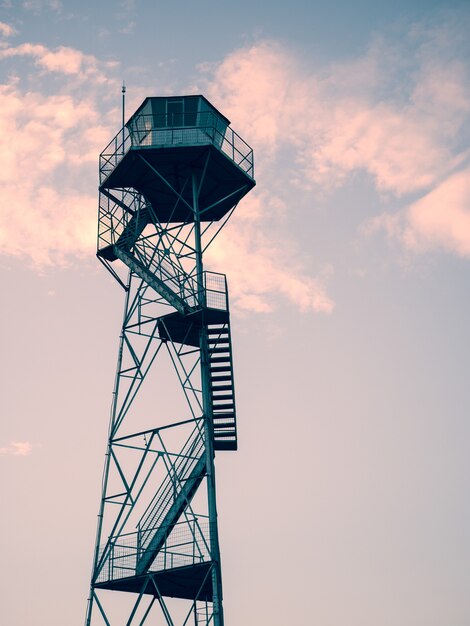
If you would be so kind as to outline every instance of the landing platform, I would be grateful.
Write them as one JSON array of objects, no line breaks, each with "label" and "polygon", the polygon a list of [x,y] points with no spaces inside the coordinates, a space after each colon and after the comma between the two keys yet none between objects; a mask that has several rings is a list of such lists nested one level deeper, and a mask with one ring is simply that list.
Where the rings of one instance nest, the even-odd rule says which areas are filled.
[{"label": "landing platform", "polygon": [[228,322],[230,314],[226,311],[206,308],[187,315],[182,315],[178,312],[169,314],[161,317],[158,321],[159,338],[195,347],[200,347],[200,330],[203,325],[218,324],[224,324]]},{"label": "landing platform", "polygon": [[[144,575],[118,579],[95,584],[96,588],[125,592],[140,593],[145,583],[149,578],[154,580],[162,596],[193,600],[194,599],[212,601],[212,578],[210,574],[211,562],[207,562],[196,565],[155,572],[151,572]],[[157,596],[155,588],[150,579],[144,593]]]},{"label": "landing platform", "polygon": [[[100,189],[113,188],[134,188],[150,202],[161,223],[190,223],[194,220],[191,177],[194,172],[198,172],[203,179],[199,197],[199,206],[201,221],[218,221],[254,187],[255,181],[239,166],[219,149],[210,143],[208,138],[208,145],[154,146],[132,146],[102,182]],[[175,192],[185,201],[179,200]]]}]

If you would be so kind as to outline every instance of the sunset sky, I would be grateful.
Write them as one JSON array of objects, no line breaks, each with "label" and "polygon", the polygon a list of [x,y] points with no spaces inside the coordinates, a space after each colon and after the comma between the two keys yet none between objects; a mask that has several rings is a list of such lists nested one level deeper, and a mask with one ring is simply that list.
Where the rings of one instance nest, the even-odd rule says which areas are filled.
[{"label": "sunset sky", "polygon": [[0,445],[0,622],[6,626],[81,626],[84,622],[124,294],[96,259],[98,156],[121,125],[121,81],[127,84],[127,116],[148,96],[202,93],[231,121],[233,128],[254,148],[256,187],[240,204],[206,258],[206,268],[227,273],[231,300],[240,447],[237,453],[217,453],[216,464],[226,626],[467,626],[470,622],[470,421],[469,417],[470,303],[468,282],[470,251],[470,2],[435,0],[292,0],[287,3],[209,0],[158,3],[147,0],[0,0],[0,270],[2,279]]}]

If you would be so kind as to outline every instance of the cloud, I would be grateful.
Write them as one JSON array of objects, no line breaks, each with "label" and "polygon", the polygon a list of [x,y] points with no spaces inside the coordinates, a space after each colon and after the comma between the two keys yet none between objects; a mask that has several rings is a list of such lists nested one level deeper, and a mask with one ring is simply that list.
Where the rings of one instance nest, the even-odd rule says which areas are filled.
[{"label": "cloud", "polygon": [[3,22],[0,22],[0,36],[3,37],[7,38],[12,36],[16,34],[17,32],[15,28],[8,24]]},{"label": "cloud", "polygon": [[26,11],[30,11],[35,13],[39,13],[46,9],[48,9],[59,14],[62,10],[63,6],[61,0],[23,0],[22,5]]},{"label": "cloud", "polygon": [[[109,139],[112,130],[102,122],[107,120],[106,114],[99,109],[98,101],[106,102],[100,82],[91,85],[85,98],[82,93],[75,95],[69,88],[74,76],[72,70],[81,71],[71,58],[81,59],[80,53],[74,56],[61,56],[61,80],[50,95],[39,81],[35,89],[23,88],[20,81],[14,78],[0,86],[1,107],[0,112],[0,201],[2,208],[0,215],[0,253],[22,259],[39,270],[49,265],[67,266],[75,257],[92,256],[96,239],[96,166],[98,154]],[[43,46],[39,46],[39,52],[25,44],[19,48],[35,58],[40,56],[46,64],[50,62]],[[58,57],[52,56],[51,67],[57,67]]]},{"label": "cloud", "polygon": [[424,196],[401,211],[395,214],[385,213],[369,221],[367,227],[369,234],[379,230],[384,230],[388,236],[401,242],[407,250],[418,253],[440,250],[452,253],[465,258],[470,258],[470,167],[450,176]]},{"label": "cloud", "polygon": [[243,132],[257,148],[271,153],[278,150],[282,144],[289,140],[292,119],[295,108],[303,108],[302,104],[305,100],[305,87],[298,91],[301,81],[300,70],[295,58],[276,42],[265,41],[246,48],[239,49],[230,54],[217,66],[207,66],[211,74],[207,88],[209,99],[219,106]]},{"label": "cloud", "polygon": [[121,0],[119,4],[122,9],[128,12],[134,11],[136,8],[136,0]]},{"label": "cloud", "polygon": [[[98,108],[97,98],[82,99],[73,95],[68,86],[74,77],[96,69],[100,63],[76,50],[62,47],[51,50],[42,45],[25,43],[16,47],[0,49],[0,60],[22,57],[33,60],[36,66],[61,75],[64,87],[56,93],[46,94],[43,89],[24,91],[15,80],[0,87],[0,95],[4,104],[0,113],[0,132],[4,142],[0,154],[0,200],[3,206],[12,208],[0,214],[0,253],[23,259],[40,271],[51,265],[66,266],[75,258],[92,257],[96,240],[96,194],[90,190],[99,153],[112,135],[113,130],[101,124],[101,119],[106,118]],[[331,312],[334,305],[325,292],[326,274],[311,276],[298,259],[294,249],[288,260],[282,257],[281,248],[285,243],[261,229],[267,208],[274,215],[283,215],[283,202],[275,197],[256,192],[239,207],[228,238],[224,233],[212,249],[212,258],[217,263],[223,261],[223,270],[233,270],[231,291],[239,309],[266,312],[275,308],[279,295],[304,311]],[[99,80],[94,89],[100,89]]]},{"label": "cloud", "polygon": [[[238,206],[232,221],[208,251],[208,261],[231,275],[231,293],[239,308],[261,312],[273,311],[281,297],[304,311],[330,313],[335,306],[326,289],[334,270],[329,263],[313,267],[309,252],[296,245],[286,216],[310,194],[311,199],[333,191],[358,173],[365,174],[377,191],[378,216],[367,224],[369,232],[382,228],[412,251],[425,251],[438,248],[464,256],[468,255],[466,210],[470,85],[469,71],[460,50],[451,54],[454,39],[444,24],[439,32],[416,28],[395,48],[382,39],[372,43],[366,55],[325,67],[307,62],[278,42],[260,41],[233,52],[220,62],[200,68],[204,91],[255,149],[258,187]],[[106,104],[115,66],[65,46],[50,49],[40,44],[24,43],[17,46],[0,48],[0,61],[7,63],[23,58],[38,70],[30,76],[39,81],[53,75],[57,83],[51,91],[50,82],[25,89],[15,77],[1,87],[0,201],[7,210],[0,215],[0,253],[23,258],[39,268],[52,264],[65,265],[74,257],[92,256],[96,226],[95,169],[98,155],[119,124],[119,112]],[[382,197],[394,198],[395,212],[380,215]],[[86,99],[74,86],[91,77]]]},{"label": "cloud", "polygon": [[421,251],[436,248],[441,248],[447,251],[456,252],[459,256],[470,257],[470,168],[451,176],[421,199],[410,205],[406,212],[407,224],[403,234],[404,243],[409,247]]},{"label": "cloud", "polygon": [[9,445],[4,447],[0,447],[0,455],[9,456],[29,456],[32,452],[33,446],[30,442],[24,441],[12,441]]},{"label": "cloud", "polygon": [[52,50],[41,44],[24,43],[14,47],[7,47],[0,50],[0,59],[10,59],[16,57],[29,57],[35,60],[35,64],[46,72],[63,74],[75,77],[83,81],[92,81],[96,83],[106,83],[110,82],[107,75],[108,70],[113,68],[117,65],[112,62],[100,62],[92,55],[88,55],[76,49],[64,46],[60,46]]},{"label": "cloud", "polygon": [[[262,167],[257,167],[263,185],[279,193],[279,177],[283,175],[291,197],[295,197],[295,186],[318,196],[331,192],[359,174],[365,174],[376,190],[378,208],[383,199],[394,200],[395,212],[368,222],[368,232],[375,230],[380,221],[411,250],[428,250],[438,247],[459,255],[466,254],[465,229],[456,234],[456,224],[462,229],[467,215],[462,207],[458,209],[455,194],[463,194],[462,187],[470,152],[470,72],[467,60],[470,52],[466,36],[470,13],[466,12],[461,20],[449,20],[437,26],[415,25],[402,34],[402,40],[392,44],[383,37],[372,42],[367,53],[360,57],[335,63],[327,67],[307,65],[299,56],[277,42],[261,41],[233,52],[219,64],[201,68],[207,74],[209,98],[233,121],[235,127],[251,141]],[[443,206],[455,207],[438,210],[433,198],[439,198]],[[398,226],[406,215],[406,232]],[[451,194],[448,203],[445,196]]]},{"label": "cloud", "polygon": [[[254,148],[256,158],[262,165],[257,167],[258,188],[251,192],[238,206],[227,230],[222,232],[208,252],[208,261],[230,276],[230,290],[237,307],[262,313],[272,311],[278,304],[278,298],[282,297],[303,312],[332,313],[335,304],[325,290],[330,271],[320,270],[314,276],[301,258],[303,254],[295,245],[284,227],[280,235],[275,232],[285,216],[286,202],[274,189],[272,174],[276,177],[280,171],[275,165],[270,169],[285,142],[297,110],[302,107],[301,101],[307,98],[306,89],[297,90],[301,83],[294,58],[275,42],[262,42],[253,46],[235,51],[218,65],[201,66],[200,70],[208,75],[207,92],[210,100],[232,119],[235,129],[240,130]],[[297,93],[294,103],[290,93]]]},{"label": "cloud", "polygon": [[118,32],[122,34],[130,35],[135,33],[136,28],[136,24],[137,25],[135,21],[129,21],[124,27],[120,28]]},{"label": "cloud", "polygon": [[[69,266],[74,258],[91,258],[96,244],[96,199],[94,195],[74,193],[70,190],[63,194],[53,187],[33,187],[28,185],[26,189],[19,191],[8,187],[1,192],[1,200],[9,202],[9,207],[17,207],[13,212],[2,212],[0,219],[0,252],[9,256],[27,260],[32,266],[40,270],[48,266]],[[35,206],[35,211],[28,210],[28,206]]]},{"label": "cloud", "polygon": [[325,290],[331,270],[327,268],[314,277],[310,275],[299,259],[296,249],[287,250],[294,245],[285,239],[278,240],[273,233],[263,233],[263,221],[247,211],[251,205],[258,205],[258,197],[254,195],[244,200],[244,211],[251,214],[247,220],[235,215],[227,228],[221,232],[207,252],[206,258],[211,268],[226,273],[229,277],[231,298],[237,308],[242,311],[253,311],[259,313],[269,313],[277,307],[279,297],[284,298],[302,312],[331,313],[334,308],[334,303]]},{"label": "cloud", "polygon": [[231,53],[215,70],[209,85],[210,97],[228,114],[260,150],[271,154],[294,149],[295,169],[300,170],[307,181],[317,186],[341,185],[347,176],[362,170],[372,177],[378,189],[400,195],[426,189],[459,164],[465,156],[458,148],[459,133],[470,111],[470,96],[468,70],[463,62],[455,61],[445,63],[422,56],[419,45],[415,51],[415,66],[402,78],[405,91],[398,97],[392,95],[397,68],[388,69],[387,65],[391,52],[385,43],[375,45],[363,58],[333,65],[326,71],[322,68],[306,68],[300,59],[277,43],[267,41]]}]

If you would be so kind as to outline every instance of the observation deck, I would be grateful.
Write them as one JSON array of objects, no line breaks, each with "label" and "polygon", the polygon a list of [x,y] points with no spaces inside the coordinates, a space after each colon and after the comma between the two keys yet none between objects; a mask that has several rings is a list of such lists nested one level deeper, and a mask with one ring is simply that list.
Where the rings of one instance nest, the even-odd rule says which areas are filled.
[{"label": "observation deck", "polygon": [[253,154],[251,147],[230,127],[230,122],[203,95],[174,97],[153,97],[147,98],[103,151],[100,156],[100,190],[133,188],[142,194],[162,223],[194,221],[194,174],[198,180],[198,210],[201,221],[220,220],[255,185]]}]

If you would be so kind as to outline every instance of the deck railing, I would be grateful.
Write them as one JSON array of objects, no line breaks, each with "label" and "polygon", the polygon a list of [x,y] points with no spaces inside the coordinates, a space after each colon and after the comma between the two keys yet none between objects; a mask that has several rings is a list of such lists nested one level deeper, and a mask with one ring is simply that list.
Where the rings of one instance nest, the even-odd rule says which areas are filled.
[{"label": "deck railing", "polygon": [[212,145],[216,147],[247,174],[250,178],[254,178],[254,171],[253,150],[235,131],[222,122],[221,118],[212,112],[208,111],[200,113],[180,114],[176,116],[158,115],[140,115],[129,122],[127,126],[120,130],[100,155],[100,184],[102,184],[131,148],[149,148]]},{"label": "deck railing", "polygon": [[[165,542],[151,566],[150,571],[161,571],[181,567],[193,566],[210,560],[209,533],[209,523],[206,515],[194,515],[178,523],[170,528]],[[101,583],[136,576],[138,559],[142,552],[142,540],[141,531],[127,533],[111,539],[108,557],[106,562],[101,571],[97,582]]]}]

